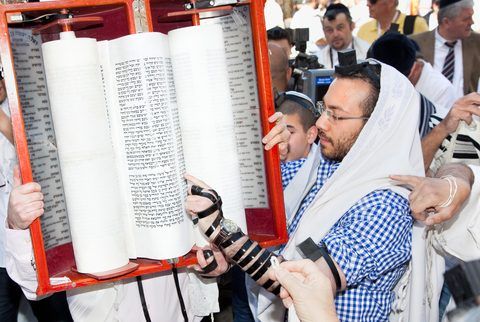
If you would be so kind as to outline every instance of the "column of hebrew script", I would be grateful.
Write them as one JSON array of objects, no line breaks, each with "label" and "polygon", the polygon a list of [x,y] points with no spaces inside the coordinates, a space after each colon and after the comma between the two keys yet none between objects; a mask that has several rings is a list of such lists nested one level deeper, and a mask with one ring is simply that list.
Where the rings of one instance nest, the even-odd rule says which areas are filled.
[{"label": "column of hebrew script", "polygon": [[18,86],[18,92],[20,99],[30,157],[33,179],[41,185],[44,198],[44,212],[41,223],[45,249],[50,249],[70,242],[71,240],[59,164],[54,130],[50,112],[46,82],[43,68],[41,52],[41,36],[32,34],[31,29],[23,29],[11,28],[10,35],[14,64]]},{"label": "column of hebrew script", "polygon": [[242,185],[243,200],[245,208],[268,208],[268,203],[263,152],[263,147],[261,142],[262,134],[258,97],[254,55],[250,27],[249,6],[242,6],[234,8],[231,14],[217,18],[200,20],[202,24],[217,24],[222,26],[225,43],[225,52],[227,63],[228,79],[234,115],[236,140],[240,166]]},{"label": "column of hebrew script", "polygon": [[108,42],[111,78],[117,96],[112,98],[114,102],[108,104],[110,112],[119,161],[125,170],[123,183],[132,213],[137,256],[161,259],[177,257],[188,252],[194,243],[191,237],[191,222],[187,219],[184,207],[184,200],[186,196],[186,187],[183,175],[185,170],[182,152],[182,142],[179,130],[179,122],[171,62],[169,56],[167,36],[157,33],[145,33],[124,37]]}]

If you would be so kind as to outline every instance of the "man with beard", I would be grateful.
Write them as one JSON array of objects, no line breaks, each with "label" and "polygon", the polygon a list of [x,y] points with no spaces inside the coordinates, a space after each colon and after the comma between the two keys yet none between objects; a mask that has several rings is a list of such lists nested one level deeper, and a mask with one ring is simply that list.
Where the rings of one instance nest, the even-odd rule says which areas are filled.
[{"label": "man with beard", "polygon": [[[315,259],[316,264],[328,276],[335,294],[335,306],[340,321],[387,321],[395,298],[394,288],[406,270],[411,257],[412,223],[406,189],[394,185],[388,176],[394,173],[424,174],[418,130],[419,106],[418,94],[408,80],[390,66],[371,61],[351,66],[336,66],[337,74],[321,105],[322,113],[316,124],[321,148],[311,172],[294,174],[305,176],[303,182],[285,202],[291,205],[287,211],[287,229],[290,240],[275,251],[288,261],[302,258],[297,246],[310,238],[322,251],[322,256]],[[247,278],[247,287],[250,291],[249,298],[253,314],[259,321],[284,321],[285,313],[278,298]],[[212,206],[212,200],[192,194],[187,200],[187,212],[194,215]],[[245,249],[241,258],[230,257],[235,262],[248,262],[249,250]],[[223,223],[210,235],[215,242],[222,235]],[[208,275],[222,274],[227,265],[219,261],[217,268]],[[202,218],[210,223],[220,213],[219,209]],[[256,280],[265,284],[275,293],[275,286],[261,278]],[[206,262],[199,251],[199,263],[204,267]],[[203,184],[190,177],[193,184],[198,186]],[[248,271],[250,264],[242,267]],[[217,261],[224,259],[215,257]]]},{"label": "man with beard", "polygon": [[319,59],[319,63],[325,66],[325,68],[332,68],[336,65],[338,65],[338,52],[349,49],[355,49],[357,55],[357,59],[365,59],[369,47],[368,43],[352,35],[352,31],[355,29],[355,24],[352,20],[349,9],[344,5],[339,3],[337,4],[333,4],[327,7],[325,14],[322,19],[323,29],[327,43],[324,47],[319,47],[319,51],[315,53]]}]

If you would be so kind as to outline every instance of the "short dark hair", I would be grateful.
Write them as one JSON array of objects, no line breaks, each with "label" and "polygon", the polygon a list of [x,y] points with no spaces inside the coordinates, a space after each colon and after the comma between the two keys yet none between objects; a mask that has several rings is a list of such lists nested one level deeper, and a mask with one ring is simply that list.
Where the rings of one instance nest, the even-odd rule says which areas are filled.
[{"label": "short dark hair", "polygon": [[300,119],[301,125],[306,133],[310,127],[314,126],[318,118],[314,116],[314,114],[310,111],[297,102],[287,99],[275,110],[281,112],[286,115],[298,115]]},{"label": "short dark hair", "polygon": [[286,30],[280,27],[277,26],[268,30],[267,31],[267,39],[270,40],[283,40],[283,39],[287,40],[290,45],[292,45],[292,39],[289,32]]},{"label": "short dark hair", "polygon": [[323,19],[326,19],[330,21],[335,20],[338,15],[342,13],[346,16],[349,23],[352,23],[352,18],[349,9],[344,5],[340,3],[336,3],[329,5],[326,9]]},{"label": "short dark hair", "polygon": [[360,106],[363,111],[363,116],[370,117],[374,110],[375,106],[377,103],[380,92],[380,86],[381,64],[368,64],[367,66],[354,73],[348,74],[349,75],[336,73],[335,72],[334,77],[340,79],[349,79],[356,80],[354,79],[362,80],[370,85],[370,95],[362,102]]}]

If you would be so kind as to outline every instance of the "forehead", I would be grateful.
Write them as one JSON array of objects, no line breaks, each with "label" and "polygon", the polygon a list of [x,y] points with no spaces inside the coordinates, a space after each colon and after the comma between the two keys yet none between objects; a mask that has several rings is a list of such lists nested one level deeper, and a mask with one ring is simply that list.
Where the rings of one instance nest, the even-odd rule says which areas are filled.
[{"label": "forehead", "polygon": [[284,117],[285,121],[287,125],[288,126],[296,128],[300,128],[302,127],[302,123],[300,117],[297,113],[294,113],[290,114],[285,114]]},{"label": "forehead", "polygon": [[341,23],[348,23],[348,19],[345,13],[340,13],[335,16],[335,19],[331,20],[325,17],[323,20],[324,27],[325,26],[333,26],[337,25]]},{"label": "forehead", "polygon": [[324,102],[327,107],[332,108],[337,108],[347,113],[356,113],[361,112],[361,105],[366,98],[370,95],[371,89],[370,85],[366,82],[364,80],[358,79],[336,78],[332,83],[324,97]]},{"label": "forehead", "polygon": [[474,12],[473,8],[462,8],[459,13],[458,16],[454,17],[453,20],[461,20],[466,19],[472,17]]}]

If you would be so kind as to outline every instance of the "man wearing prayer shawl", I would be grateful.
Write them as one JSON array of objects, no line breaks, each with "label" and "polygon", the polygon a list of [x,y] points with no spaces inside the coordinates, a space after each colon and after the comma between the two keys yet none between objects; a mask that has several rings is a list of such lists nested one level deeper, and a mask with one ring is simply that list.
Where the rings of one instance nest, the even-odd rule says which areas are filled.
[{"label": "man wearing prayer shawl", "polygon": [[[315,262],[330,279],[334,290],[336,310],[340,321],[388,321],[391,310],[399,311],[406,310],[399,301],[408,289],[412,240],[422,242],[416,236],[423,229],[412,228],[413,224],[408,201],[408,190],[397,185],[388,176],[392,174],[407,174],[420,176],[424,175],[422,154],[418,130],[419,114],[419,96],[407,78],[389,66],[371,60],[366,63],[342,68],[337,66],[337,75],[330,87],[321,105],[322,114],[316,124],[319,131],[320,149],[308,171],[298,171],[285,190],[285,201],[287,205],[287,228],[290,241],[275,251],[288,261],[303,258],[296,247],[310,237],[316,244],[325,245],[332,261],[331,266],[338,271],[339,277],[338,283],[323,256]],[[247,287],[253,315],[257,320],[265,322],[285,320],[285,311],[279,298],[260,287],[247,277]],[[187,212],[193,214],[211,204],[208,198],[201,198],[205,203],[201,208],[194,197],[191,204],[187,198]],[[211,224],[211,217],[204,217],[199,221],[205,220]],[[219,269],[208,274],[218,274],[223,272]],[[413,294],[419,297],[420,304],[423,294]],[[202,230],[210,226],[204,222]],[[217,267],[226,267],[223,262]],[[292,184],[296,189],[288,189]]]}]

